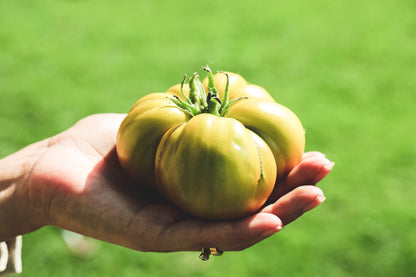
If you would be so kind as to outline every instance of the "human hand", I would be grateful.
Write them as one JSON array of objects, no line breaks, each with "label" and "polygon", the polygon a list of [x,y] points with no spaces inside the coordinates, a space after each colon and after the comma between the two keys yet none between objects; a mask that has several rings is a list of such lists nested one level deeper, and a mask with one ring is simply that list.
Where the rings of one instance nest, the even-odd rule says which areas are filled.
[{"label": "human hand", "polygon": [[[194,250],[211,247],[217,247],[224,251],[245,249],[275,233],[307,211],[319,205],[325,198],[322,191],[314,185],[330,172],[333,165],[320,152],[310,152],[305,154],[302,162],[279,185],[273,196],[277,200],[266,206],[258,213],[239,220],[216,222],[199,220],[188,216],[171,205],[156,193],[140,190],[122,171],[118,162],[115,147],[116,134],[119,126],[125,115],[119,114],[101,114],[86,117],[66,131],[41,143],[41,153],[34,163],[24,180],[26,202],[22,208],[31,219],[31,227],[26,227],[25,232],[47,225],[53,225],[91,237],[141,251],[155,251],[160,252]],[[30,145],[23,153],[34,147]]]}]

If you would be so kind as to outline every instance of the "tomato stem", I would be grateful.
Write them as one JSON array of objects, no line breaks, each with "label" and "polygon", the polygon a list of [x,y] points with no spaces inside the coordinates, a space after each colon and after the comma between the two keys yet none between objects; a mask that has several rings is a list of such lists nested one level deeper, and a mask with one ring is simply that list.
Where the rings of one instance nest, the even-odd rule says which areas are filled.
[{"label": "tomato stem", "polygon": [[196,116],[198,114],[202,112],[199,110],[194,106],[186,102],[179,98],[175,95],[171,96],[173,97],[168,97],[169,99],[181,109],[187,112],[192,116]]},{"label": "tomato stem", "polygon": [[[203,68],[208,74],[208,112],[215,115],[220,116],[221,110],[222,104],[219,98],[219,93],[215,86],[215,82],[213,74],[211,70],[208,66],[207,66]],[[228,102],[228,98],[226,101]]]},{"label": "tomato stem", "polygon": [[222,114],[222,112],[227,105],[228,105],[229,99],[229,76],[228,74],[224,72],[224,73],[226,76],[226,85],[224,94],[223,99],[221,106],[219,110],[219,113]]},{"label": "tomato stem", "polygon": [[219,98],[219,97],[214,94],[210,92],[208,94],[208,113],[215,114],[213,115],[220,116],[219,110],[220,104],[221,106],[221,102]]},{"label": "tomato stem", "polygon": [[189,97],[190,101],[189,104],[196,104],[198,102],[197,98],[197,88],[195,84],[195,79],[200,77],[199,76],[197,73],[194,73],[192,77],[190,78],[189,85],[190,90],[189,93]]},{"label": "tomato stem", "polygon": [[222,101],[219,99],[219,92],[215,86],[215,79],[211,69],[207,66],[203,68],[208,74],[208,87],[206,92],[198,74],[195,72],[189,80],[189,98],[184,91],[184,85],[187,77],[186,73],[181,83],[181,92],[185,100],[185,101],[175,96],[170,98],[178,107],[189,113],[193,116],[195,116],[201,113],[210,113],[217,116],[224,116],[234,103],[242,99],[246,99],[248,97],[242,97],[230,100],[229,99],[229,86],[230,82],[228,73],[221,72],[226,75],[226,85]]},{"label": "tomato stem", "polygon": [[190,80],[189,84],[190,88],[189,97],[192,105],[196,106],[200,111],[200,112],[204,112],[207,108],[208,107],[207,100],[207,96],[205,92],[205,90],[202,83],[199,79],[199,75],[196,73],[194,73]]},{"label": "tomato stem", "polygon": [[188,97],[185,93],[183,88],[184,86],[184,84],[187,78],[187,74],[185,73],[184,77],[181,83],[181,92],[185,100],[189,103],[191,103],[190,99]]},{"label": "tomato stem", "polygon": [[231,107],[234,104],[239,101],[244,99],[248,99],[248,97],[241,97],[233,99],[220,111],[220,116],[225,116],[225,115]]}]

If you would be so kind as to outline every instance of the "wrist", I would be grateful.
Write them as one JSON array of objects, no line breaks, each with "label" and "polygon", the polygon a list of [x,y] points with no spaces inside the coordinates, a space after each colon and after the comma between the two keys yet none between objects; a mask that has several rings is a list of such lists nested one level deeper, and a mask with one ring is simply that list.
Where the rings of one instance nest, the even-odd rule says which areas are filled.
[{"label": "wrist", "polygon": [[42,226],[42,218],[40,208],[36,206],[36,201],[31,194],[28,184],[30,178],[30,174],[36,162],[41,156],[44,151],[47,147],[48,142],[46,140],[31,145],[0,160],[0,241],[6,240],[13,237],[34,231]]}]

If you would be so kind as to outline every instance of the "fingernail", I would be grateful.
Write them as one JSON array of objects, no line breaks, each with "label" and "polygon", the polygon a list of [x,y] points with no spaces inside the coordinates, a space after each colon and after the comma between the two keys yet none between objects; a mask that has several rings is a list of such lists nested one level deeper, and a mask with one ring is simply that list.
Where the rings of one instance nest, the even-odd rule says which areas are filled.
[{"label": "fingernail", "polygon": [[327,198],[323,195],[318,195],[316,198],[319,203],[318,205],[325,201],[326,199]]},{"label": "fingernail", "polygon": [[323,179],[332,169],[334,167],[335,163],[325,158],[322,162],[322,166],[320,170],[318,172],[314,179],[314,182],[317,183]]},{"label": "fingernail", "polygon": [[326,198],[324,195],[319,195],[310,202],[303,208],[303,212],[305,212],[309,211],[318,206],[327,199]]},{"label": "fingernail", "polygon": [[266,238],[270,236],[283,229],[283,226],[281,225],[277,225],[277,226],[266,231],[261,234],[261,237]]},{"label": "fingernail", "polygon": [[330,170],[334,167],[335,163],[336,162],[329,161],[331,160],[326,159],[324,166],[325,169]]}]

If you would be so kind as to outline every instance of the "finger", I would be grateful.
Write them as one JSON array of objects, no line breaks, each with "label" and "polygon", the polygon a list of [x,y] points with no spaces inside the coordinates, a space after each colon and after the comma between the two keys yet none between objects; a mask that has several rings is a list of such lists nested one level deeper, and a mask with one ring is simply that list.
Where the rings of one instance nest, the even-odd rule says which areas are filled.
[{"label": "finger", "polygon": [[297,166],[291,171],[284,182],[286,186],[294,188],[298,185],[303,185],[307,184],[310,185],[314,185],[320,181],[333,169],[334,163],[329,160],[323,156],[312,156],[314,157],[309,157],[305,159]]},{"label": "finger", "polygon": [[291,171],[283,182],[277,184],[274,190],[270,199],[274,201],[295,188],[302,185],[315,185],[325,177],[333,169],[334,163],[327,159],[322,153],[316,152],[309,152],[304,154],[304,157],[300,164]]},{"label": "finger", "polygon": [[[249,247],[265,239],[283,228],[283,224],[279,217],[273,214],[267,213],[259,213],[232,223],[221,223],[217,223],[207,228],[207,237],[209,244],[206,246],[213,245],[218,245],[218,248],[222,250],[233,251],[240,251]],[[223,228],[228,224],[230,224],[228,228]]]},{"label": "finger", "polygon": [[177,222],[166,228],[160,233],[157,240],[161,248],[156,251],[199,251],[203,248],[211,248],[215,247],[223,251],[233,251],[242,250],[249,247],[275,233],[282,229],[282,221],[276,216],[269,213],[261,213],[236,221],[208,222],[194,219],[192,220],[185,220]]},{"label": "finger", "polygon": [[316,207],[322,203],[326,199],[321,189],[315,186],[300,186],[287,194],[283,196],[274,203],[265,207],[262,211],[266,213],[271,213],[275,215],[281,219],[284,225],[288,224],[296,219],[306,212]]}]

